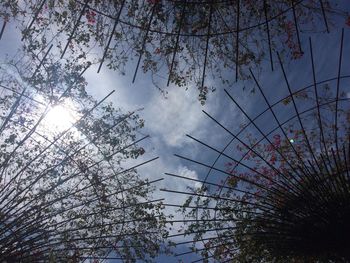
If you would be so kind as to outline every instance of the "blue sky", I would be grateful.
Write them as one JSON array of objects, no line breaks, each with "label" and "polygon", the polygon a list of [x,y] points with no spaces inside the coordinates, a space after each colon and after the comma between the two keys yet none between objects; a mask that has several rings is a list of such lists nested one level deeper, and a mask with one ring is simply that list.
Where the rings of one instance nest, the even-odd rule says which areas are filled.
[{"label": "blue sky", "polygon": [[[145,176],[152,178],[164,177],[165,179],[158,187],[176,190],[185,190],[186,186],[195,186],[187,181],[168,177],[163,172],[168,172],[190,177],[203,179],[207,172],[205,168],[193,165],[172,155],[178,153],[212,165],[218,154],[202,147],[184,135],[189,134],[219,149],[223,149],[232,137],[212,122],[201,110],[206,111],[216,118],[233,132],[237,132],[240,124],[246,120],[242,114],[233,104],[220,86],[214,93],[209,94],[209,98],[205,106],[201,106],[197,99],[197,92],[193,87],[186,90],[176,87],[168,87],[168,98],[164,98],[160,92],[152,86],[150,79],[140,73],[136,82],[131,84],[132,68],[130,73],[122,77],[115,73],[104,69],[99,75],[95,75],[96,69],[91,68],[87,75],[91,92],[101,97],[112,89],[117,90],[112,99],[115,104],[129,110],[137,108],[144,108],[140,115],[145,119],[146,126],[143,132],[152,136],[147,144],[148,156],[160,156],[160,158],[146,167],[140,168],[139,172]],[[341,30],[335,30],[328,34],[313,34],[312,37],[317,76],[318,80],[336,77]],[[295,90],[312,84],[312,75],[307,34],[303,35],[304,57],[286,64],[285,66],[292,89]],[[254,116],[266,107],[258,91],[254,94],[250,94],[249,90],[256,85],[252,81],[239,82],[227,90],[241,104],[250,116]],[[286,85],[279,67],[271,72],[269,63],[263,63],[263,71],[259,80],[270,101],[275,101],[287,95]],[[350,55],[350,29],[345,29],[344,51],[342,73],[350,73],[349,59]],[[171,203],[181,204],[183,196],[167,194],[160,192],[155,194],[166,198]],[[177,262],[180,258],[161,256],[157,262]],[[280,112],[280,116],[287,115],[291,110],[287,107]],[[192,262],[191,256],[183,258],[184,262]],[[276,124],[266,122],[264,129]],[[226,160],[217,163],[217,167],[222,167]],[[227,151],[234,155],[230,146]],[[183,246],[179,251],[188,251]],[[241,91],[245,85],[248,91]],[[349,87],[344,90],[350,91]],[[216,175],[212,174],[212,179]]]},{"label": "blue sky", "polygon": [[[202,167],[195,166],[176,157],[172,154],[177,153],[211,164],[218,157],[216,153],[202,147],[195,142],[186,137],[186,133],[192,135],[219,149],[223,149],[232,137],[213,123],[201,110],[205,110],[224,124],[233,132],[238,132],[240,124],[246,120],[225,94],[219,84],[215,93],[210,93],[205,106],[201,106],[197,98],[197,89],[190,87],[186,90],[182,88],[169,86],[167,99],[154,87],[149,76],[139,72],[135,83],[131,83],[134,69],[131,65],[126,71],[126,76],[122,76],[103,67],[102,71],[97,75],[97,66],[89,69],[86,73],[89,92],[97,98],[102,98],[112,90],[117,90],[110,99],[116,106],[130,111],[141,108],[140,116],[145,120],[145,127],[142,131],[143,134],[149,134],[150,138],[144,145],[147,152],[145,159],[159,155],[159,159],[139,169],[139,173],[144,177],[153,179],[164,177],[163,181],[156,186],[160,188],[168,188],[174,190],[186,190],[187,186],[195,186],[195,183],[166,176],[165,172],[173,173],[193,178],[203,179],[207,171]],[[340,30],[335,30],[328,34],[316,34],[312,35],[316,65],[316,74],[321,79],[336,76],[340,37]],[[303,58],[286,64],[289,79],[293,89],[301,88],[312,83],[312,79],[307,34],[303,34],[302,38],[305,54]],[[255,85],[252,81],[237,82],[234,86],[228,88],[229,93],[238,101],[251,116],[264,109],[265,105],[257,91],[255,95],[248,92]],[[271,72],[269,62],[262,63],[263,71],[259,79],[269,98],[276,100],[286,95],[287,91],[280,69],[277,67],[275,71]],[[0,42],[1,55],[12,52],[13,44],[18,42],[18,32],[7,30]],[[350,73],[350,30],[346,27],[345,32],[343,64],[343,73]],[[166,194],[157,190],[153,196],[166,198],[165,202],[181,204],[185,200],[185,196]],[[171,256],[162,256],[157,259],[158,262],[178,262],[179,258]],[[186,263],[195,260],[196,256],[182,258]],[[217,163],[218,167],[223,165],[226,160],[222,160]],[[188,251],[183,247],[179,247],[178,251]],[[284,111],[279,114],[288,114],[288,107]],[[174,213],[174,210],[166,210],[166,213]],[[233,149],[228,149],[229,153],[234,154]],[[271,123],[266,122],[266,130]],[[244,85],[248,91],[243,92]],[[346,91],[350,92],[349,86]]]}]

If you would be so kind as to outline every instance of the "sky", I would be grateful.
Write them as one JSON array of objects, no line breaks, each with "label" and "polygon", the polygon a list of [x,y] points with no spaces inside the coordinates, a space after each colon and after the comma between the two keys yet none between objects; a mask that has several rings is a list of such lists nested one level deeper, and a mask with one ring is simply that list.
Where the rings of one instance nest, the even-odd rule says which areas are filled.
[{"label": "sky", "polygon": [[[196,89],[192,87],[185,89],[171,86],[167,88],[168,94],[166,99],[153,85],[149,76],[139,72],[136,81],[132,83],[134,68],[130,66],[126,71],[126,75],[122,76],[104,67],[98,75],[96,66],[91,66],[85,74],[88,84],[88,91],[98,99],[102,98],[112,90],[116,91],[110,99],[116,106],[128,111],[143,109],[139,114],[145,121],[145,128],[141,131],[140,138],[144,133],[151,136],[144,145],[147,154],[141,157],[140,161],[158,156],[156,161],[139,168],[139,172],[142,177],[152,179],[163,178],[165,179],[156,185],[158,189],[165,188],[185,192],[187,187],[199,186],[197,183],[167,176],[164,172],[171,173],[195,179],[204,179],[208,169],[189,163],[173,155],[180,154],[212,165],[218,154],[200,145],[186,136],[188,134],[200,139],[210,145],[222,151],[232,138],[232,136],[213,123],[202,111],[206,111],[227,127],[234,133],[239,131],[239,125],[247,121],[241,111],[233,104],[218,83],[211,83],[217,87],[215,92],[209,94],[206,104],[202,106],[197,98],[198,94]],[[323,79],[336,76],[337,72],[337,63],[339,54],[340,30],[335,30],[328,34],[316,34],[312,35],[316,68],[316,75]],[[306,53],[301,59],[285,64],[292,89],[300,88],[312,83],[311,68],[309,61],[308,35],[304,34],[301,39]],[[266,107],[258,92],[250,95],[249,88],[255,86],[253,81],[239,82],[227,88],[228,92],[243,106],[248,115],[254,116]],[[263,71],[260,75],[259,80],[267,95],[272,101],[287,95],[287,90],[279,67],[271,72],[269,62],[262,62]],[[10,53],[14,43],[18,43],[18,32],[10,30],[4,33],[4,40],[0,41],[1,58],[6,53]],[[343,64],[342,74],[350,74],[350,28],[345,28]],[[185,196],[156,191],[154,197],[165,198],[165,203],[171,203],[182,204],[185,200]],[[172,256],[160,256],[156,262],[178,262],[179,258]],[[193,254],[189,257],[181,258],[186,262],[197,259]],[[165,212],[177,216],[175,211],[167,208]],[[272,125],[269,121],[265,121],[264,128],[268,129]],[[226,160],[224,159],[218,162],[217,167],[223,166]],[[182,252],[187,251],[185,247],[181,247],[176,250]],[[279,113],[288,115],[288,108]],[[350,95],[350,89],[348,85],[345,89]],[[226,150],[234,155],[233,149]],[[243,91],[243,87],[247,87],[247,91]],[[179,236],[178,241],[184,238]],[[214,178],[215,172],[210,177]]]},{"label": "sky", "polygon": [[[196,179],[204,179],[208,169],[199,166],[195,166],[174,156],[175,153],[190,157],[199,160],[212,165],[218,154],[202,147],[185,135],[188,134],[200,139],[208,144],[222,150],[233,137],[213,123],[201,110],[204,110],[216,118],[233,132],[237,132],[241,123],[248,121],[228,97],[222,88],[218,87],[214,93],[209,94],[207,103],[202,107],[197,99],[197,92],[193,87],[186,90],[176,87],[169,87],[167,99],[153,86],[149,78],[140,74],[135,84],[131,83],[133,68],[130,69],[130,73],[122,77],[115,73],[105,69],[96,76],[96,69],[92,68],[86,74],[89,84],[89,89],[100,98],[114,88],[116,91],[112,98],[114,104],[129,110],[140,108],[145,108],[140,114],[145,121],[145,128],[143,132],[151,136],[147,148],[149,156],[159,156],[160,158],[152,163],[138,170],[141,174],[150,178],[165,178],[157,187],[181,191],[186,191],[187,186],[193,187],[196,183],[167,176],[165,172],[172,173]],[[339,54],[340,30],[327,34],[312,34],[313,49],[318,80],[336,76]],[[308,42],[308,37],[303,37],[303,44],[305,51],[304,57],[285,65],[292,91],[312,84],[312,75]],[[266,106],[258,92],[250,95],[249,91],[243,91],[243,87],[256,87],[252,81],[238,82],[227,89],[250,116],[254,116],[266,108]],[[277,66],[273,73],[271,72],[269,63],[263,63],[263,71],[259,80],[270,101],[275,101],[286,96],[288,91],[281,70]],[[350,73],[349,57],[350,53],[350,29],[345,29],[343,64],[342,74]],[[159,192],[155,194],[165,198],[165,202],[181,204],[184,200],[184,196]],[[177,262],[180,258],[161,256],[157,262]],[[290,109],[285,108],[279,114],[288,116]],[[267,129],[275,124],[268,121],[262,126]],[[183,262],[190,262],[195,259],[186,257]],[[225,161],[218,162],[217,167],[223,167]],[[182,246],[178,251],[189,251]],[[345,88],[349,93],[350,88]]]}]

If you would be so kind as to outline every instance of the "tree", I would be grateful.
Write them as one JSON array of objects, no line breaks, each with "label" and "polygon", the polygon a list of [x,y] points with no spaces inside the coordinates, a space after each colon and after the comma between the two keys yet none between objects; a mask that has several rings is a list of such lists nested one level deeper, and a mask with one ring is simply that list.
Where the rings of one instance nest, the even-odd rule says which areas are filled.
[{"label": "tree", "polygon": [[[350,209],[349,205],[350,133],[349,122],[350,118],[348,77],[343,71],[343,41],[340,45],[340,57],[336,76],[328,79],[318,79],[315,70],[310,40],[311,63],[313,83],[300,89],[293,89],[288,80],[288,74],[284,75],[287,91],[287,95],[272,103],[271,93],[265,92],[253,73],[251,74],[261,95],[262,111],[251,117],[228,91],[228,96],[246,118],[247,123],[243,123],[237,133],[231,132],[225,125],[206,113],[212,120],[233,137],[223,150],[219,149],[191,136],[190,137],[209,149],[218,153],[218,159],[212,163],[206,163],[181,156],[178,157],[209,169],[208,173],[201,182],[202,187],[179,193],[190,196],[182,207],[184,227],[180,234],[190,237],[191,250],[182,254],[196,253],[200,254],[204,262],[212,258],[220,262],[348,262],[349,229],[348,224]],[[226,169],[217,165],[226,162]]]},{"label": "tree", "polygon": [[105,101],[107,97],[100,101],[96,101],[86,93],[85,88],[87,84],[82,74],[86,65],[76,64],[73,60],[64,64],[54,61],[54,56],[47,56],[38,61],[24,56],[18,60],[14,59],[1,65],[0,83],[1,87],[0,158],[0,260],[6,262],[31,262],[35,261],[56,262],[81,262],[86,260],[97,262],[101,259],[117,258],[127,262],[133,262],[139,259],[149,263],[158,253],[165,251],[164,238],[167,233],[164,227],[164,217],[159,200],[153,200],[151,194],[154,189],[154,183],[159,180],[150,181],[141,177],[137,172],[136,168],[152,160],[136,163],[131,161],[144,154],[145,150],[136,144],[147,137],[137,138],[143,123],[136,112],[123,113]]},{"label": "tree", "polygon": [[[303,55],[301,36],[302,31],[314,32],[328,31],[334,26],[343,27],[346,21],[339,26],[334,18],[339,16],[347,19],[347,10],[338,9],[338,1],[316,0],[309,1],[279,0],[253,1],[249,0],[215,1],[157,1],[149,0],[141,2],[136,0],[120,1],[99,0],[87,1],[72,1],[33,0],[24,2],[10,1],[2,1],[0,17],[5,21],[17,21],[22,32],[25,50],[36,53],[45,50],[53,43],[57,53],[66,58],[78,57],[82,60],[100,64],[99,72],[104,61],[110,69],[118,70],[123,74],[130,70],[130,66],[126,67],[128,61],[136,59],[133,82],[140,68],[145,72],[150,72],[157,87],[164,91],[164,74],[168,83],[185,87],[194,86],[198,88],[200,101],[204,103],[208,92],[215,89],[207,80],[209,76],[214,79],[222,81],[223,86],[232,84],[232,79],[244,79],[249,77],[248,69],[252,67],[259,69],[261,62],[270,60],[272,69],[276,60],[273,55],[276,50],[295,60]],[[96,52],[101,54],[93,56]]]}]

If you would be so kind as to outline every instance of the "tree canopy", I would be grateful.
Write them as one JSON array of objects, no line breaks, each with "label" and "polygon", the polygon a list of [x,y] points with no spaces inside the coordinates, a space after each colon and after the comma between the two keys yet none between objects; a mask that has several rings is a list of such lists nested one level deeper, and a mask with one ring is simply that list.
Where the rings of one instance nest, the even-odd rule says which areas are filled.
[{"label": "tree canopy", "polygon": [[132,161],[145,153],[144,149],[137,145],[148,136],[140,136],[139,131],[144,125],[137,112],[123,112],[106,101],[109,95],[100,101],[96,101],[84,91],[87,84],[83,76],[84,65],[70,61],[65,64],[54,61],[54,56],[40,59],[26,59],[25,55],[18,60],[14,59],[1,64],[0,82],[1,88],[0,105],[1,109],[0,136],[0,243],[1,249],[0,260],[10,262],[31,262],[35,261],[56,262],[80,262],[86,260],[97,262],[101,259],[116,258],[132,263],[138,259],[148,262],[159,253],[165,252],[164,238],[167,233],[164,227],[165,218],[161,208],[160,200],[153,200],[152,194],[156,180],[152,181],[141,177],[137,171],[138,167],[151,161]]},{"label": "tree canopy", "polygon": [[[20,29],[23,48],[15,57],[0,64],[0,260],[8,262],[31,262],[35,260],[53,262],[74,262],[118,259],[128,262],[142,261],[150,262],[160,253],[169,251],[165,243],[167,238],[185,237],[175,245],[190,244],[190,251],[180,252],[178,256],[198,253],[201,261],[266,262],[310,262],[349,261],[349,197],[350,121],[348,85],[350,77],[342,72],[343,33],[341,40],[337,77],[319,80],[315,72],[311,41],[308,50],[302,37],[303,33],[328,32],[332,29],[350,25],[349,10],[344,10],[342,1],[314,0],[224,0],[220,1],[172,0],[39,0],[17,1],[5,0],[0,3],[0,41],[11,22]],[[205,111],[210,119],[232,137],[223,151],[195,137],[189,137],[219,156],[210,164],[179,155],[181,159],[209,169],[208,173],[199,179],[173,174],[167,175],[202,184],[197,188],[190,188],[186,191],[167,189],[163,191],[189,196],[185,204],[166,204],[181,208],[184,220],[164,216],[162,200],[153,200],[154,184],[162,179],[150,181],[138,174],[138,167],[155,159],[144,159],[145,149],[138,144],[146,138],[140,131],[144,124],[137,112],[124,112],[108,102],[108,95],[99,102],[87,94],[84,72],[94,64],[99,72],[104,65],[123,74],[128,73],[134,82],[140,72],[149,73],[155,85],[166,94],[166,84],[198,89],[198,98],[203,105],[209,92],[219,86],[228,86],[237,79],[253,80],[266,109],[251,117],[231,93],[225,90],[228,97],[246,120],[236,134]],[[301,89],[290,86],[283,62],[304,57],[309,49],[312,84]],[[269,99],[258,80],[262,65],[274,68],[279,66],[287,88],[285,96],[277,101]],[[182,223],[178,233],[169,234],[165,224]],[[274,124],[267,127],[261,124],[272,120]]]},{"label": "tree canopy", "polygon": [[[155,84],[163,91],[166,84],[170,83],[187,88],[194,86],[198,88],[200,101],[204,103],[208,92],[216,87],[212,80],[221,80],[220,86],[230,84],[233,80],[249,78],[249,68],[259,69],[263,61],[270,61],[272,69],[277,60],[274,55],[277,50],[287,58],[297,59],[303,55],[301,36],[302,32],[326,32],[335,26],[339,28],[344,26],[348,15],[345,10],[338,8],[338,1],[314,0],[266,0],[262,1],[240,0],[214,1],[154,1],[122,0],[118,1],[100,0],[86,1],[72,0],[68,1],[38,0],[23,1],[3,1],[0,8],[3,21],[17,21],[22,32],[25,50],[36,53],[41,52],[53,44],[55,51],[63,58],[78,58],[82,61],[99,64],[99,72],[103,62],[111,69],[117,70],[123,74],[128,73],[135,80],[139,71],[150,72]],[[135,63],[127,64],[132,59]],[[342,21],[339,25],[339,16]]]},{"label": "tree canopy", "polygon": [[[327,79],[316,74],[312,52],[312,46],[310,41],[310,66],[314,82],[302,88],[293,88],[288,81],[288,73],[284,74],[286,91],[279,100],[270,95],[258,81],[252,73],[256,86],[261,95],[260,100],[264,105],[263,110],[252,116],[248,115],[245,109],[230,93],[226,92],[235,107],[244,115],[246,120],[236,132],[231,131],[227,123],[220,122],[208,113],[208,117],[232,137],[223,149],[218,149],[197,138],[189,136],[210,151],[216,152],[218,157],[210,163],[179,155],[184,160],[208,169],[208,173],[196,181],[202,186],[177,193],[187,195],[188,199],[181,209],[184,215],[182,234],[193,240],[184,243],[191,244],[190,251],[178,255],[198,253],[202,261],[207,262],[212,259],[222,262],[349,262],[348,243],[349,197],[350,119],[348,87],[349,77],[342,70],[344,58],[342,54],[343,42],[340,43],[340,55],[338,63],[338,74]],[[174,175],[185,180],[193,179]],[[224,161],[226,165],[222,167]]]}]

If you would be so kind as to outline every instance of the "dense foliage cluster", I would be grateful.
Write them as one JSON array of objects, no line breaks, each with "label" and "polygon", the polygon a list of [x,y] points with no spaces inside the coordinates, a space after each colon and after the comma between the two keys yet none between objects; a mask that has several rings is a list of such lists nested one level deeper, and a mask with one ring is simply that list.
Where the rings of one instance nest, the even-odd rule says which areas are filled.
[{"label": "dense foliage cluster", "polygon": [[[313,85],[300,89],[290,88],[282,62],[303,57],[305,49],[301,33],[328,32],[332,29],[350,25],[349,6],[340,1],[318,0],[225,0],[217,1],[197,0],[31,0],[25,1],[3,0],[0,4],[0,41],[9,28],[16,26],[21,33],[22,48],[15,57],[0,63],[0,262],[75,262],[117,259],[127,262],[143,261],[150,262],[160,253],[167,252],[165,237],[185,237],[178,245],[191,244],[190,252],[180,252],[180,256],[197,252],[204,263],[214,259],[220,262],[346,262],[350,260],[348,249],[350,229],[347,223],[350,219],[350,174],[350,144],[349,77],[341,73],[344,30],[342,35],[338,77],[317,81],[312,55]],[[139,131],[145,124],[136,111],[125,113],[108,102],[108,96],[99,101],[87,94],[84,72],[93,65],[100,71],[104,65],[123,74],[128,73],[134,82],[140,72],[149,73],[155,85],[165,94],[167,85],[198,89],[198,99],[204,105],[209,92],[215,90],[217,85],[228,86],[238,79],[254,80],[266,110],[251,118],[226,90],[229,98],[247,120],[236,134],[205,112],[208,117],[233,137],[223,151],[193,137],[188,136],[219,155],[213,165],[178,156],[210,170],[205,179],[169,174],[202,185],[187,191],[161,189],[166,191],[189,196],[185,204],[166,204],[182,208],[183,220],[164,215],[161,200],[152,200],[153,182],[141,177],[136,168],[151,161],[135,161],[146,152],[138,143],[145,139]],[[287,85],[288,94],[273,104],[266,96],[258,82],[261,65],[268,63],[272,70],[279,63]],[[181,223],[178,233],[170,235],[166,229],[166,224]],[[64,121],[54,114],[58,111],[66,116]]]},{"label": "dense foliage cluster", "polygon": [[[304,32],[327,32],[333,25],[333,21],[339,19],[345,20],[347,15],[345,10],[339,11],[338,1],[314,0],[270,0],[262,1],[240,0],[214,1],[179,1],[99,0],[83,1],[77,0],[63,1],[44,0],[16,1],[2,1],[0,8],[3,21],[17,21],[23,35],[25,50],[36,53],[46,50],[52,43],[60,56],[71,59],[78,58],[82,61],[101,64],[105,61],[106,65],[111,69],[117,70],[123,74],[127,73],[135,79],[138,71],[150,72],[155,83],[163,92],[166,82],[185,87],[194,86],[199,90],[199,100],[204,103],[208,92],[216,89],[211,80],[220,80],[220,86],[232,83],[233,79],[249,77],[248,69],[252,67],[259,69],[262,62],[270,60],[272,68],[275,61],[274,51],[282,52],[287,57],[295,59],[301,57],[303,53],[299,33]],[[131,60],[135,60],[134,64],[126,64]]]},{"label": "dense foliage cluster", "polygon": [[[350,194],[350,151],[350,129],[349,124],[350,118],[348,90],[349,78],[340,76],[322,81],[301,89],[296,90],[274,103],[269,102],[266,93],[261,93],[266,109],[253,117],[246,116],[248,120],[233,137],[226,147],[232,151],[220,151],[209,145],[207,147],[217,152],[220,159],[226,160],[226,170],[221,169],[214,164],[207,164],[190,159],[186,159],[210,169],[209,175],[202,181],[202,186],[185,193],[190,196],[182,209],[185,217],[184,221],[183,234],[193,239],[192,251],[200,254],[205,262],[212,258],[224,262],[348,262],[349,227],[347,223],[349,219],[350,209],[349,202]],[[237,101],[228,93],[229,97],[237,105]],[[267,121],[270,125],[266,127],[261,125]],[[220,184],[217,178],[223,178]],[[195,139],[203,145],[206,143]]]},{"label": "dense foliage cluster", "polygon": [[[63,65],[48,57],[40,62],[23,59],[10,61],[1,65],[0,83],[1,87],[0,158],[0,252],[0,260],[10,262],[31,262],[39,260],[47,262],[80,262],[85,259],[97,260],[108,258],[118,258],[131,262],[137,259],[151,261],[154,256],[163,251],[163,237],[166,233],[163,222],[165,219],[158,201],[152,199],[153,183],[140,177],[135,169],[143,163],[130,162],[146,152],[136,143],[146,138],[139,137],[138,132],[143,125],[143,121],[136,112],[123,113],[105,101],[96,101],[86,93],[85,88],[87,84],[81,74],[84,69],[83,65],[76,66],[73,62]],[[72,119],[61,112],[57,115],[57,111],[67,111]]]}]

